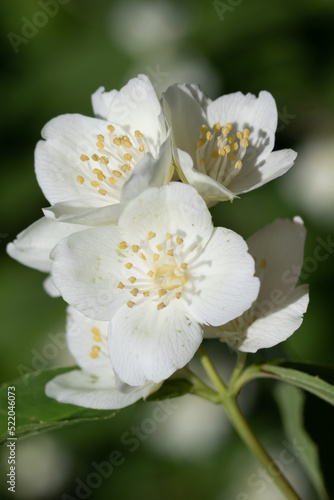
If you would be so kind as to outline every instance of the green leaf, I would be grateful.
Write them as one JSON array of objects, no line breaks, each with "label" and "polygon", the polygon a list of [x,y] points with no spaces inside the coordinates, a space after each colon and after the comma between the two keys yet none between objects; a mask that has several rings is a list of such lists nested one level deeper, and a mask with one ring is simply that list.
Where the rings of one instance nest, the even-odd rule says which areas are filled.
[{"label": "green leaf", "polygon": [[305,393],[298,388],[291,385],[282,384],[278,384],[275,388],[274,395],[280,409],[283,426],[286,435],[290,442],[297,443],[299,452],[297,458],[305,469],[320,498],[324,500],[328,499],[321,470],[318,451],[318,448],[304,428],[304,418],[303,416],[306,396]]},{"label": "green leaf", "polygon": [[107,419],[112,417],[118,412],[115,410],[94,410],[85,408],[78,406],[60,403],[53,399],[46,396],[44,391],[45,385],[49,380],[60,374],[64,373],[73,369],[74,367],[69,368],[59,368],[45,371],[41,371],[27,374],[22,377],[6,383],[0,386],[0,445],[5,443],[8,436],[7,432],[8,424],[8,387],[15,387],[15,390],[10,390],[10,392],[15,394],[15,437],[20,438],[27,437],[42,432],[89,420]]},{"label": "green leaf", "polygon": [[[325,376],[329,381],[333,380],[334,369],[330,367],[319,366],[306,363],[299,363],[283,361],[275,361],[258,366],[261,372],[267,376],[275,378],[294,385],[311,393],[331,404],[334,405],[334,385],[324,380]],[[293,365],[293,369],[289,367]]]},{"label": "green leaf", "polygon": [[190,392],[192,385],[188,380],[174,378],[176,379],[169,379],[165,381],[159,389],[155,392],[148,396],[147,401],[158,401],[181,396]]}]

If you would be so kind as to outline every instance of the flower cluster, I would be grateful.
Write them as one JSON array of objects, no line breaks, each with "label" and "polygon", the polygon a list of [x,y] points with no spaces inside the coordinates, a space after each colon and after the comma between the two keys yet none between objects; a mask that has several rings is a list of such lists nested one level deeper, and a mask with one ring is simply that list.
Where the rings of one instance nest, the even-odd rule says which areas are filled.
[{"label": "flower cluster", "polygon": [[268,92],[261,92],[258,98],[250,94],[234,93],[212,101],[194,85],[174,85],[167,89],[160,103],[148,78],[140,74],[119,91],[106,92],[101,87],[92,96],[95,119],[78,115],[64,115],[51,120],[42,131],[43,139],[36,146],[35,165],[37,179],[50,206],[43,210],[44,216],[21,233],[7,248],[9,254],[22,263],[49,274],[44,286],[51,296],[61,295],[69,305],[67,327],[68,346],[80,368],[58,376],[46,385],[46,394],[60,401],[100,409],[124,407],[156,391],[167,378],[174,376],[190,362],[205,337],[216,338],[242,351],[251,352],[277,344],[291,335],[300,325],[308,303],[307,286],[296,287],[299,276],[288,271],[302,266],[305,230],[301,219],[277,220],[245,241],[231,229],[214,227],[208,207],[254,189],[284,173],[292,166],[297,153],[291,150],[273,151],[277,112],[274,100]]}]

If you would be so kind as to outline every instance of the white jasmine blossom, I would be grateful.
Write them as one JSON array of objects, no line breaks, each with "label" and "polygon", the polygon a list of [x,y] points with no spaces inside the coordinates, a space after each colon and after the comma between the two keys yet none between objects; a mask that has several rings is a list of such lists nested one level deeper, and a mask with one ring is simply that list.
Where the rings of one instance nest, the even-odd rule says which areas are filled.
[{"label": "white jasmine blossom", "polygon": [[219,201],[231,200],[239,194],[250,191],[283,174],[292,166],[297,154],[289,149],[272,152],[277,124],[277,111],[275,102],[271,94],[265,91],[260,92],[259,97],[249,94],[244,95],[240,92],[222,96],[212,102],[196,85],[177,84],[170,86],[163,95],[163,106],[167,121],[171,127],[174,150],[174,157],[181,179],[195,187],[210,207]]},{"label": "white jasmine blossom", "polygon": [[256,297],[259,289],[258,279],[254,277],[254,261],[248,253],[246,244],[242,238],[231,230],[213,227],[210,214],[203,200],[192,187],[179,183],[173,183],[159,188],[148,189],[125,207],[117,226],[99,227],[73,234],[61,241],[52,252],[54,282],[67,302],[88,316],[98,320],[110,321],[109,334],[109,348],[112,366],[122,382],[135,386],[142,385],[148,380],[158,383],[167,378],[178,369],[184,367],[194,355],[203,338],[202,324],[217,326],[233,319],[248,309]]},{"label": "white jasmine blossom", "polygon": [[286,219],[277,219],[250,237],[247,241],[249,251],[255,260],[255,274],[260,280],[261,284],[259,294],[249,310],[245,311],[241,316],[217,328],[206,328],[207,337],[219,337],[223,342],[227,342],[241,351],[248,352],[255,352],[259,349],[271,347],[285,340],[290,336],[300,327],[309,302],[308,285],[302,285],[296,288],[303,264],[304,246],[306,231],[302,221],[299,217],[295,217],[293,221]]},{"label": "white jasmine blossom", "polygon": [[105,92],[101,87],[92,97],[93,107],[98,119],[75,114],[66,114],[53,119],[45,126],[42,132],[43,140],[37,144],[35,155],[35,166],[37,178],[44,194],[52,206],[44,211],[46,216],[61,221],[92,225],[112,224],[116,222],[124,204],[149,186],[159,186],[169,181],[172,174],[171,161],[171,146],[160,104],[150,81],[144,74],[129,81],[120,91]]},{"label": "white jasmine blossom", "polygon": [[[43,217],[18,234],[14,241],[9,243],[6,249],[8,254],[14,259],[27,266],[45,273],[50,273],[52,262],[50,258],[51,251],[58,242],[63,238],[75,232],[84,230],[87,227],[77,224],[69,224],[58,222]],[[44,282],[44,286],[49,295],[58,297],[59,293],[52,283],[51,278],[47,278]]]},{"label": "white jasmine blossom", "polygon": [[68,310],[66,334],[68,346],[71,353],[81,369],[72,371],[59,375],[46,384],[46,395],[63,403],[67,403],[95,409],[119,409],[132,404],[142,398],[146,398],[151,393],[158,389],[161,385],[148,382],[140,387],[132,387],[118,383],[111,365],[107,342],[108,328],[108,322],[93,320],[88,318],[70,306]]}]

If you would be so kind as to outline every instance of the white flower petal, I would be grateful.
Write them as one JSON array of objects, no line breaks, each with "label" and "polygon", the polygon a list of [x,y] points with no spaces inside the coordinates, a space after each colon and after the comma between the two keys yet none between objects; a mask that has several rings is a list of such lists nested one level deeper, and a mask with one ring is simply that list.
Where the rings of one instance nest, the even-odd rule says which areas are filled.
[{"label": "white flower petal", "polygon": [[133,133],[137,129],[141,132],[152,147],[157,144],[161,144],[165,140],[166,134],[166,130],[160,104],[152,84],[146,75],[140,75],[136,78],[132,79],[114,96],[110,102],[109,111],[106,118],[113,123],[119,124],[126,129],[128,133]]},{"label": "white flower petal", "polygon": [[179,236],[183,238],[187,249],[195,244],[205,245],[212,233],[213,228],[210,213],[207,209],[205,203],[193,187],[180,183],[174,182],[160,188],[152,188],[144,192],[134,200],[130,202],[124,210],[119,220],[119,225],[122,229],[124,235],[124,239],[136,243],[146,239],[149,232],[155,232],[157,243],[164,240],[167,231],[174,236]]},{"label": "white flower petal", "polygon": [[277,110],[275,101],[271,94],[266,91],[261,91],[258,98],[254,95],[249,93],[245,95],[239,92],[221,96],[210,104],[207,109],[207,114],[208,124],[212,127],[215,122],[220,122],[222,126],[229,122],[235,125],[237,130],[243,131],[247,127],[250,131],[249,143],[257,152],[258,162],[266,158],[273,149],[277,124]]},{"label": "white flower petal", "polygon": [[306,232],[303,222],[299,219],[293,221],[286,219],[276,219],[275,221],[261,229],[250,237],[247,241],[250,253],[256,260],[256,275],[261,279],[261,286],[257,302],[260,303],[264,300],[271,299],[273,291],[278,290],[287,295],[296,285],[303,265],[304,251],[304,247]]},{"label": "white flower petal", "polygon": [[43,209],[43,212],[48,219],[63,222],[74,224],[82,224],[86,226],[96,226],[116,224],[125,205],[121,203],[99,207],[88,207],[84,200],[77,200],[75,201],[62,202],[54,204],[50,207]]},{"label": "white flower petal", "polygon": [[126,301],[114,292],[120,279],[121,267],[118,261],[118,245],[123,239],[118,226],[107,226],[102,228],[94,228],[78,233],[78,239],[73,235],[61,241],[52,252],[51,257],[54,261],[52,271],[53,280],[65,300],[85,314],[93,318],[101,320],[110,320],[115,311]]},{"label": "white flower petal", "polygon": [[109,348],[112,364],[120,379],[130,385],[143,385],[148,379],[158,383],[167,378],[178,369],[184,367],[194,355],[202,340],[202,332],[200,326],[184,313],[177,301],[173,301],[164,309],[158,311],[154,300],[141,305],[137,305],[131,309],[124,307],[114,316],[110,325]]},{"label": "white flower petal", "polygon": [[76,225],[71,225],[55,222],[43,217],[31,225],[20,233],[15,240],[7,245],[7,253],[13,258],[23,264],[43,272],[51,272],[51,267],[50,252],[57,243],[63,238],[70,234],[86,229],[82,226]]},{"label": "white flower petal", "polygon": [[156,389],[156,385],[152,383],[148,383],[141,387],[133,387],[131,392],[123,393],[116,389],[113,371],[103,370],[101,372],[93,374],[78,370],[74,370],[58,376],[47,383],[45,390],[47,396],[55,399],[60,402],[96,409],[116,409],[123,408],[132,404],[142,398],[146,397]]},{"label": "white flower petal", "polygon": [[174,145],[184,151],[188,152],[194,161],[196,160],[196,141],[199,135],[201,125],[206,122],[206,111],[211,101],[200,89],[198,85],[184,84],[176,84],[169,87],[162,96],[164,112],[168,123],[172,129],[172,136]]},{"label": "white flower petal", "polygon": [[47,294],[54,298],[60,296],[60,292],[59,291],[54,284],[51,276],[48,276],[43,282],[43,287]]},{"label": "white flower petal", "polygon": [[[46,124],[42,131],[43,140],[38,142],[35,152],[35,166],[37,179],[44,194],[51,204],[73,200],[84,200],[87,207],[99,207],[120,201],[112,195],[107,188],[107,193],[104,197],[99,193],[97,188],[92,186],[90,182],[98,180],[96,176],[92,171],[96,167],[100,167],[100,163],[92,160],[91,156],[98,151],[96,144],[98,135],[107,133],[107,122],[96,118],[92,118],[76,114],[67,114],[54,118]],[[80,159],[82,153],[91,159],[85,162]],[[78,177],[84,179],[83,183],[78,182]]]},{"label": "white flower petal", "polygon": [[201,255],[192,265],[188,265],[190,279],[185,286],[185,290],[193,288],[191,299],[188,309],[191,315],[201,323],[216,326],[220,325],[237,317],[250,307],[259,292],[259,281],[254,275],[254,261],[247,251],[247,245],[241,237],[232,231],[219,227],[214,230],[212,237]]},{"label": "white flower petal", "polygon": [[255,352],[259,349],[272,347],[285,340],[293,334],[300,326],[303,320],[303,314],[306,312],[309,300],[308,285],[302,285],[294,290],[290,295],[288,299],[280,308],[276,308],[269,314],[254,321],[249,327],[245,333],[245,335],[240,337],[237,335],[238,340],[237,347],[240,351],[247,352]]},{"label": "white flower petal", "polygon": [[169,137],[161,146],[158,158],[154,159],[150,153],[147,153],[141,161],[136,166],[128,181],[127,181],[122,190],[121,201],[130,201],[142,192],[151,187],[159,187],[169,182],[172,176],[173,172],[171,149],[171,142]]},{"label": "white flower petal", "polygon": [[245,163],[242,167],[240,173],[233,179],[229,185],[229,188],[234,192],[238,194],[248,192],[255,189],[276,178],[284,174],[292,167],[297,156],[296,152],[290,149],[282,150],[271,152],[266,160],[257,164],[255,167],[250,163]]},{"label": "white flower petal", "polygon": [[68,348],[78,364],[83,370],[92,373],[102,369],[109,370],[112,368],[107,343],[108,328],[109,322],[94,320],[85,316],[81,313],[72,307],[68,307],[67,312],[66,332]]},{"label": "white flower petal", "polygon": [[95,116],[102,119],[108,120],[108,116],[112,102],[118,93],[117,89],[106,92],[104,87],[99,87],[91,97],[92,105]]},{"label": "white flower petal", "polygon": [[208,207],[210,207],[221,201],[232,200],[237,196],[232,192],[220,183],[203,173],[199,172],[193,168],[193,162],[189,154],[179,149],[174,151],[175,159],[180,168],[180,176],[184,183],[186,182],[196,189],[198,193],[202,196]]}]

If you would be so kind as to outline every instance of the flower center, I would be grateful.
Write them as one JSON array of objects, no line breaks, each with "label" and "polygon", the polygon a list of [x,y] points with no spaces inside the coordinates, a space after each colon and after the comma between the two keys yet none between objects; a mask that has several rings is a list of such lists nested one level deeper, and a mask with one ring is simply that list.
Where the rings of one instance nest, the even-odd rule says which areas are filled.
[{"label": "flower center", "polygon": [[157,236],[155,232],[149,231],[146,239],[140,244],[129,245],[126,241],[119,242],[120,257],[124,258],[124,268],[130,272],[125,272],[124,279],[118,283],[117,287],[123,291],[131,294],[131,300],[127,300],[127,306],[131,308],[148,300],[156,302],[158,311],[166,307],[173,298],[180,299],[182,295],[183,288],[187,280],[186,273],[188,265],[184,261],[184,240],[178,235],[174,236],[168,231],[161,242],[157,243]]},{"label": "flower center", "polygon": [[212,131],[208,129],[208,125],[204,124],[201,126],[199,138],[197,140],[197,149],[196,154],[198,171],[206,174],[224,185],[228,185],[242,167],[242,160],[249,145],[248,140],[251,132],[246,128],[242,132],[238,130],[236,134],[232,133],[233,125],[229,123],[222,127],[218,121],[213,126]]},{"label": "flower center", "polygon": [[134,167],[144,156],[144,151],[147,146],[144,136],[138,129],[131,138],[127,135],[119,136],[115,131],[115,127],[111,124],[106,127],[106,134],[97,134],[96,150],[92,155],[81,154],[80,159],[87,164],[87,175],[78,175],[76,179],[80,185],[88,185],[97,190],[100,195],[104,196],[108,194],[119,201],[122,187],[129,178]]}]

